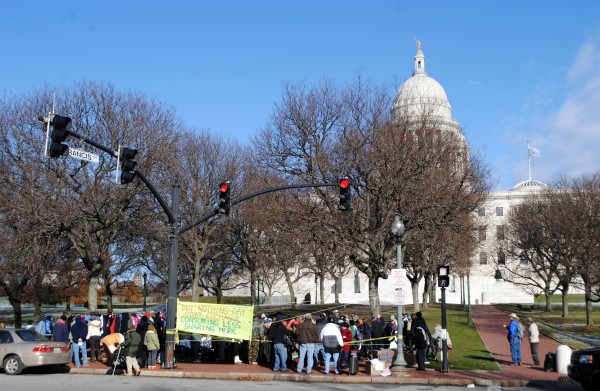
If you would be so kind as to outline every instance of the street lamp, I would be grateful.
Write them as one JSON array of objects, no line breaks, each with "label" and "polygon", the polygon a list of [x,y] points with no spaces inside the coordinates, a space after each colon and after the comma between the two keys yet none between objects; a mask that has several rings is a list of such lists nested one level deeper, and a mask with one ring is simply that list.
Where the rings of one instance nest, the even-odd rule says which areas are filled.
[{"label": "street lamp", "polygon": [[147,305],[147,273],[144,273],[143,276],[143,312],[146,313]]},{"label": "street lamp", "polygon": [[[392,372],[399,372],[404,371],[407,364],[404,357],[402,328],[403,324],[402,316],[403,312],[402,304],[397,305],[397,320],[398,324],[397,329],[397,347],[398,351],[396,359],[393,363]],[[401,271],[402,266],[401,239],[405,231],[405,227],[399,216],[397,214],[391,227],[391,231],[396,240],[397,260],[397,269]],[[395,288],[399,290],[403,288]]]}]

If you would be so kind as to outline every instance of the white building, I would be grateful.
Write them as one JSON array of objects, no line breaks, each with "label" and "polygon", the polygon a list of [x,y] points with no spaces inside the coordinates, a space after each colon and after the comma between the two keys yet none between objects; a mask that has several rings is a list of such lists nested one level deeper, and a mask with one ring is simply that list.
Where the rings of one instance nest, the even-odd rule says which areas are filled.
[{"label": "white building", "polygon": [[[451,273],[450,285],[446,292],[447,303],[466,303],[469,297],[471,304],[510,303],[533,303],[534,296],[513,284],[496,278],[497,262],[503,262],[502,255],[497,254],[497,241],[503,239],[505,223],[512,207],[523,202],[530,193],[543,189],[547,185],[530,179],[518,184],[511,190],[490,193],[484,206],[478,212],[482,225],[480,231],[480,250],[472,256],[472,267],[468,280]],[[425,56],[418,41],[418,48],[414,58],[414,68],[412,76],[400,86],[392,108],[392,118],[407,118],[416,121],[431,119],[444,131],[451,132],[457,141],[464,146],[464,153],[468,154],[469,148],[459,124],[452,116],[451,107],[443,87],[434,79],[429,76],[425,69]],[[361,273],[352,269],[338,284],[340,303],[368,304],[368,278]],[[312,275],[295,285],[295,294],[299,303],[310,293],[310,302],[321,302],[321,297]],[[395,304],[391,278],[379,280],[379,296],[381,304]],[[333,303],[335,299],[335,282],[330,280],[325,282],[324,303]],[[405,304],[412,304],[412,292],[408,281],[403,288]],[[281,287],[274,291],[283,292],[282,302],[286,301],[287,288],[284,281]],[[421,284],[419,298],[423,288]],[[238,292],[245,295],[249,292]]]}]

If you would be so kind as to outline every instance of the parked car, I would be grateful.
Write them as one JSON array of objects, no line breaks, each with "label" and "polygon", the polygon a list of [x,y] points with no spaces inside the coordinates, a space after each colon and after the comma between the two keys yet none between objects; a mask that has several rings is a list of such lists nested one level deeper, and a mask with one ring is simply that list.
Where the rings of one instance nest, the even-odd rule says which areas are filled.
[{"label": "parked car", "polygon": [[600,348],[591,348],[574,351],[571,355],[571,360],[568,366],[568,376],[579,382],[585,390],[600,390]]},{"label": "parked car", "polygon": [[67,364],[71,361],[72,353],[69,343],[52,341],[46,337],[36,333],[34,329],[22,329],[6,328],[0,330],[0,368],[3,368],[7,375],[18,375],[27,367],[53,365],[63,365]]}]

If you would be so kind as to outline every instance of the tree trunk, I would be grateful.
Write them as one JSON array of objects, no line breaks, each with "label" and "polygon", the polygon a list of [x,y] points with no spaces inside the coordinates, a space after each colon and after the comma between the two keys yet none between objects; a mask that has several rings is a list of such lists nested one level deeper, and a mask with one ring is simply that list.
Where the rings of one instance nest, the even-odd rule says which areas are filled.
[{"label": "tree trunk", "polygon": [[546,302],[545,308],[545,312],[551,312],[552,300],[552,295],[549,290],[550,289],[544,289],[545,302]]},{"label": "tree trunk", "polygon": [[586,286],[585,287],[585,293],[586,315],[586,326],[593,326],[594,324],[592,310],[593,312],[593,303],[591,299],[591,289],[587,282],[584,282]]},{"label": "tree trunk", "polygon": [[287,285],[288,285],[288,289],[290,296],[290,308],[293,310],[297,309],[296,308],[295,292],[294,289],[293,284],[287,272],[284,272],[285,277]]},{"label": "tree trunk", "polygon": [[255,271],[251,271],[250,274],[250,301],[253,305],[258,304],[258,295],[256,294],[257,284],[257,280]]},{"label": "tree trunk", "polygon": [[9,302],[13,308],[14,318],[14,327],[17,328],[21,328],[22,326],[22,307],[20,298],[20,294],[18,298],[12,297],[9,296]]},{"label": "tree trunk", "polygon": [[562,299],[562,314],[561,316],[566,319],[569,315],[569,305],[568,300],[569,284],[570,283],[566,282],[562,284],[561,284],[563,288],[561,293]]},{"label": "tree trunk", "polygon": [[193,276],[192,281],[192,302],[199,302],[200,296],[200,261],[196,261],[196,263],[194,266]]},{"label": "tree trunk", "polygon": [[369,274],[368,286],[369,284],[369,299],[371,315],[371,318],[375,318],[380,312],[380,304],[378,288],[378,277],[374,277]]},{"label": "tree trunk", "polygon": [[334,292],[335,290],[334,295],[335,299],[334,300],[335,304],[339,304],[339,287],[338,282],[339,284],[339,279],[337,276],[335,279]]},{"label": "tree trunk", "polygon": [[422,294],[422,304],[423,308],[428,308],[428,299],[430,283],[429,275],[427,273],[424,278],[424,290]]},{"label": "tree trunk", "polygon": [[88,297],[88,312],[96,312],[98,308],[97,309],[98,295],[98,290],[99,276],[94,275],[89,278]]},{"label": "tree trunk", "polygon": [[322,305],[325,304],[325,298],[324,300],[325,291],[325,287],[324,280],[321,276],[321,278],[319,278],[319,289],[320,297],[319,297],[321,306]]},{"label": "tree trunk", "polygon": [[419,285],[419,281],[411,281],[411,285],[413,300],[413,313],[415,313],[421,310],[419,302],[419,295],[418,291]]}]

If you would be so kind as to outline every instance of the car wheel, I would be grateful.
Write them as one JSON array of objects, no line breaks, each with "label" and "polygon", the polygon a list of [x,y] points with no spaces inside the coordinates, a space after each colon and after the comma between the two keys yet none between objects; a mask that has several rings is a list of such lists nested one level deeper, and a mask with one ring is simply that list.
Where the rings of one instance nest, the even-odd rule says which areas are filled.
[{"label": "car wheel", "polygon": [[4,370],[7,375],[18,375],[23,371],[24,367],[24,365],[18,356],[14,355],[5,359],[4,364]]}]

